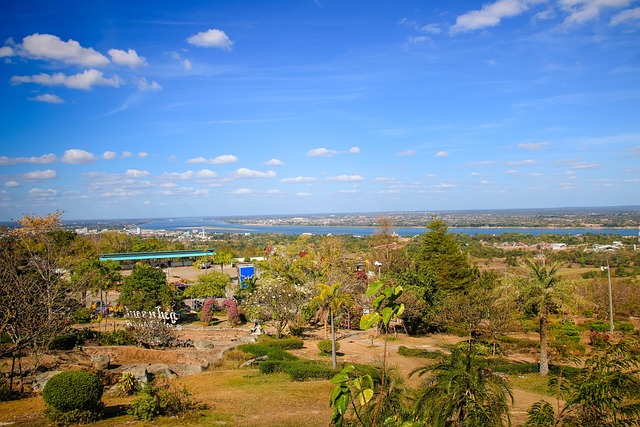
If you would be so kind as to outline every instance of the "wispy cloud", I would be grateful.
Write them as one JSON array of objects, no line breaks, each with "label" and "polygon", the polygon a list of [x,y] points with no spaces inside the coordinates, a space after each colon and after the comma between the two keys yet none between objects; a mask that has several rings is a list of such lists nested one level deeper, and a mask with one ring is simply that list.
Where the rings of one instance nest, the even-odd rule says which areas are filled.
[{"label": "wispy cloud", "polygon": [[338,151],[332,150],[325,148],[315,148],[317,149],[312,149],[307,152],[307,155],[311,157],[332,157],[338,154]]}]

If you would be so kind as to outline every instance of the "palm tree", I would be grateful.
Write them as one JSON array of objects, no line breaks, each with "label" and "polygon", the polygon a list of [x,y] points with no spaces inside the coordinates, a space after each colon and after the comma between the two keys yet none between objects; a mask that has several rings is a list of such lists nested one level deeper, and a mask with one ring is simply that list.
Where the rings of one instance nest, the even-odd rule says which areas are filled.
[{"label": "palm tree", "polygon": [[453,350],[452,354],[438,363],[417,369],[410,374],[417,373],[421,376],[427,373],[431,374],[421,388],[416,404],[415,414],[417,419],[426,421],[428,425],[435,427],[464,427],[496,426],[511,425],[509,410],[509,399],[513,405],[513,396],[506,379],[503,375],[494,372],[484,366],[473,350],[465,346]]},{"label": "palm tree", "polygon": [[569,282],[561,280],[557,274],[560,268],[560,264],[556,263],[549,267],[528,258],[524,260],[528,269],[528,277],[521,284],[520,289],[523,300],[525,310],[533,313],[538,316],[540,329],[539,338],[540,345],[539,368],[540,375],[545,376],[549,373],[548,344],[548,316],[567,303],[572,295]]},{"label": "palm tree", "polygon": [[351,295],[346,293],[340,292],[340,283],[336,283],[332,285],[318,284],[320,294],[313,298],[311,302],[311,307],[318,307],[318,314],[324,318],[325,330],[326,331],[327,318],[330,320],[331,330],[332,354],[332,362],[333,370],[337,368],[336,352],[335,345],[335,336],[334,317],[335,313],[339,313],[343,307],[351,305],[352,303]]}]

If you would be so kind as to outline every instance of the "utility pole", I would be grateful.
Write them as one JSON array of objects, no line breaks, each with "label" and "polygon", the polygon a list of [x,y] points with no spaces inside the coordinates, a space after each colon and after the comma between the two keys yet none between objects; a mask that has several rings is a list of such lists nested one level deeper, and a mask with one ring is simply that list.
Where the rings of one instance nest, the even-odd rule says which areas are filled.
[{"label": "utility pole", "polygon": [[608,278],[608,286],[609,308],[609,318],[610,328],[610,332],[612,335],[614,331],[613,314],[612,291],[611,279],[610,268],[608,260],[605,260],[606,264],[606,266],[601,266],[601,271],[607,270]]}]

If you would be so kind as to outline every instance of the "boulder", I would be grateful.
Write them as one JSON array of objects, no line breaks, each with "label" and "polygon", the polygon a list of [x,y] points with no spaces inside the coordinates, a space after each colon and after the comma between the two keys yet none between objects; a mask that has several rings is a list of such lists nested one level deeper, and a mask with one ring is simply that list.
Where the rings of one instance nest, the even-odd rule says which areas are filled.
[{"label": "boulder", "polygon": [[107,354],[95,354],[91,356],[91,362],[93,366],[97,369],[101,370],[105,370],[109,369],[110,365],[110,356]]},{"label": "boulder", "polygon": [[47,382],[54,376],[64,371],[48,371],[43,373],[42,373],[35,376],[32,383],[32,389],[36,392],[42,392]]}]

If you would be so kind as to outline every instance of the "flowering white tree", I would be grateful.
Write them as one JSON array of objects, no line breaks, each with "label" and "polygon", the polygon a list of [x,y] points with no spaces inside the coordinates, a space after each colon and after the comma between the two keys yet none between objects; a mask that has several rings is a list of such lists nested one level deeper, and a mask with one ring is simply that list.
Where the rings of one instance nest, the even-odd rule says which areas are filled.
[{"label": "flowering white tree", "polygon": [[296,319],[301,309],[309,301],[309,293],[307,289],[302,286],[290,284],[280,279],[265,278],[259,282],[256,291],[249,297],[249,315],[261,321],[273,321],[276,328],[276,337],[280,338],[288,324]]}]

